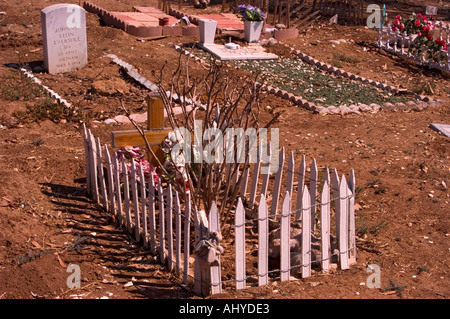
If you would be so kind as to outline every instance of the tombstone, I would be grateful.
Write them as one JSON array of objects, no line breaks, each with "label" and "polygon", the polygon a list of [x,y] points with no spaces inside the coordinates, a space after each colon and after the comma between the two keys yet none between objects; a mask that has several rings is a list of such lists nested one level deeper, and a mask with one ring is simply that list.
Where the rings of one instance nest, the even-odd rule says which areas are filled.
[{"label": "tombstone", "polygon": [[429,16],[436,16],[437,14],[438,8],[434,6],[426,6],[426,15]]},{"label": "tombstone", "polygon": [[41,10],[41,21],[44,52],[44,67],[50,73],[57,73],[70,71],[82,68],[88,64],[87,53],[86,18],[84,9],[78,5],[70,4],[55,4]]}]

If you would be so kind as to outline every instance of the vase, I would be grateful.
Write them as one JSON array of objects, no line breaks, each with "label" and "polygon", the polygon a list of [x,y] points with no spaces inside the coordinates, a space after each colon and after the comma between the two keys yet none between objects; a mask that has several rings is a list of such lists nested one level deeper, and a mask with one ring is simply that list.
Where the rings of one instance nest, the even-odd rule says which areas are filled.
[{"label": "vase", "polygon": [[263,21],[246,21],[248,20],[244,21],[244,40],[250,43],[254,42],[258,42],[261,34],[263,25]]},{"label": "vase", "polygon": [[209,19],[200,19],[199,18],[198,23],[200,38],[200,43],[205,44],[210,44],[214,43],[214,40],[216,32],[217,25],[217,21]]}]

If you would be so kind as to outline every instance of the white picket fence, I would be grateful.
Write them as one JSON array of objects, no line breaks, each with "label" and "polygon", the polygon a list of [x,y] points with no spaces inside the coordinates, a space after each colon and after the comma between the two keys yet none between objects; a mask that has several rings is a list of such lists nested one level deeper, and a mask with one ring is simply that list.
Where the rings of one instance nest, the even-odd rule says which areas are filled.
[{"label": "white picket fence", "polygon": [[[319,169],[314,158],[308,172],[304,155],[298,169],[295,170],[294,153],[290,154],[285,168],[285,149],[281,149],[279,155],[279,167],[272,181],[269,174],[262,174],[262,183],[259,182],[262,163],[255,163],[252,170],[248,167],[241,172],[242,180],[239,197],[236,205],[234,224],[220,227],[219,211],[215,202],[208,215],[192,209],[190,194],[180,194],[169,185],[163,188],[162,183],[155,184],[152,177],[145,181],[142,166],[136,170],[132,162],[129,177],[126,168],[121,179],[117,153],[111,155],[107,145],[101,145],[99,138],[95,139],[90,130],[83,126],[86,168],[86,184],[88,192],[94,201],[113,216],[117,222],[153,253],[159,254],[160,261],[181,277],[185,287],[194,285],[194,291],[203,295],[221,293],[224,285],[228,287],[234,283],[236,289],[244,289],[253,277],[255,285],[266,285],[270,278],[284,281],[293,279],[292,272],[301,274],[302,279],[311,276],[312,263],[319,263],[322,271],[326,272],[330,270],[333,256],[341,269],[348,269],[356,259],[355,224],[354,209],[355,177],[352,169],[347,183],[346,176],[340,177],[335,169],[331,175],[327,167]],[[234,237],[234,247],[225,245],[225,252],[218,256],[213,264],[207,262],[190,249],[192,244],[196,247],[201,240],[209,240],[214,232],[219,233],[230,232]],[[280,225],[280,269],[269,269],[269,225]],[[246,244],[247,228],[253,225],[258,234],[257,245],[257,256],[258,272],[252,274],[246,267],[251,252]],[[301,225],[301,263],[291,265],[291,226]],[[221,260],[234,256],[235,278],[224,280],[221,275]],[[312,260],[311,238],[320,238],[320,259]],[[189,261],[192,255],[195,261],[192,268]],[[332,241],[337,246],[337,250],[331,250]],[[318,178],[323,171],[323,179]],[[277,206],[282,201],[281,209]]]},{"label": "white picket fence", "polygon": [[[431,59],[426,52],[427,51],[425,47],[420,51],[425,52],[420,55],[416,52],[413,53],[409,48],[415,38],[414,34],[409,35],[405,32],[401,32],[398,30],[392,32],[392,23],[388,24],[390,25],[379,28],[377,45],[384,50],[410,58],[420,62],[425,65],[427,65],[431,68],[435,68],[443,70],[450,71],[450,46],[447,51],[442,49],[437,53],[437,62]],[[440,21],[435,24],[436,28],[434,32],[439,34],[438,38],[446,40],[447,43],[450,43],[450,24],[445,24]]]}]

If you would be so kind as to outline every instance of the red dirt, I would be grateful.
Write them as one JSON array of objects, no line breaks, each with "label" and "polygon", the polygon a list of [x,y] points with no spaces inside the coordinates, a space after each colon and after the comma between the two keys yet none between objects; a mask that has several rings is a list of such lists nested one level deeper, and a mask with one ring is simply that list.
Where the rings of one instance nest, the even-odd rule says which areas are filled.
[{"label": "red dirt", "polygon": [[[400,298],[395,292],[369,288],[365,285],[368,275],[365,268],[370,264],[378,264],[381,268],[382,288],[389,286],[391,278],[399,285],[407,285],[402,294],[403,298],[450,298],[448,253],[450,225],[448,217],[450,176],[449,139],[428,128],[430,123],[449,123],[449,104],[416,112],[385,112],[328,116],[319,116],[270,94],[263,102],[284,113],[274,126],[280,128],[280,141],[287,151],[294,151],[298,159],[303,154],[309,159],[316,158],[319,165],[335,167],[343,175],[355,169],[357,185],[363,188],[357,199],[356,226],[368,231],[359,239],[357,264],[347,271],[337,270],[327,275],[315,274],[310,278],[286,283],[275,282],[263,288],[252,287],[242,291],[229,290],[212,298],[327,298]],[[87,199],[84,187],[84,153],[80,125],[63,121],[58,123],[47,120],[39,123],[21,124],[14,123],[13,111],[22,110],[34,101],[8,100],[2,92],[0,114],[0,224],[0,299],[53,298],[199,298],[177,286],[177,280],[161,266],[151,262],[153,257],[147,253],[128,236],[115,228],[107,214],[99,210]],[[152,71],[158,72],[167,60],[167,70],[175,67],[178,54],[168,44],[193,42],[197,39],[177,37],[141,42],[119,30],[100,26],[98,17],[87,13],[89,65],[80,71],[56,75],[36,74],[51,88],[75,105],[96,112],[97,120],[121,113],[119,97],[124,93],[126,106],[135,112],[145,110],[144,97],[147,92],[122,77],[118,67],[102,56],[109,52],[135,66],[142,75],[153,81]],[[411,89],[425,81],[434,84],[432,96],[450,102],[450,81],[447,75],[431,71],[374,49],[364,51],[376,38],[376,33],[363,27],[318,25],[286,43],[324,62],[330,62],[335,51],[359,59],[358,63],[343,63],[343,68],[373,80],[382,80]],[[29,63],[43,60],[39,10],[50,4],[46,1],[38,0],[30,4],[0,3],[0,10],[8,13],[0,28],[1,40],[2,84],[17,84],[19,73],[2,65],[9,63]],[[98,0],[94,3],[114,11],[130,11],[133,5],[156,5],[156,1],[129,0],[118,2]],[[66,268],[71,262],[80,265],[82,277],[81,289],[68,290]],[[109,144],[111,131],[130,127],[113,127],[100,122],[91,121],[90,126],[94,134]],[[95,81],[113,90],[103,95],[92,89]],[[408,11],[408,1],[398,1],[388,7]],[[353,39],[332,49],[330,39]],[[381,180],[384,192],[367,185],[376,179]],[[285,47],[277,46],[271,50],[283,53]],[[193,64],[194,70],[202,71],[201,65]],[[190,7],[189,12],[206,12]],[[220,5],[206,10],[216,11]],[[124,287],[131,280],[134,285]]]}]

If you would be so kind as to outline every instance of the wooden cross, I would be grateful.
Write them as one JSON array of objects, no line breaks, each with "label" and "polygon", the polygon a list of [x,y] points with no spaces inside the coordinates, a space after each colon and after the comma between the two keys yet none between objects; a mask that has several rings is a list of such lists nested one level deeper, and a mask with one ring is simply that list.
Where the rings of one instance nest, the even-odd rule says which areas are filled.
[{"label": "wooden cross", "polygon": [[[146,98],[148,110],[147,109],[148,122],[147,129],[145,132],[145,136],[157,158],[163,163],[163,159],[164,153],[160,147],[160,146],[163,141],[173,129],[164,128],[164,107],[162,99],[158,93],[149,93]],[[137,146],[145,145],[145,141],[139,132],[135,130],[128,130],[124,131],[112,131],[112,147]],[[157,163],[156,159],[150,159],[155,166]]]}]

